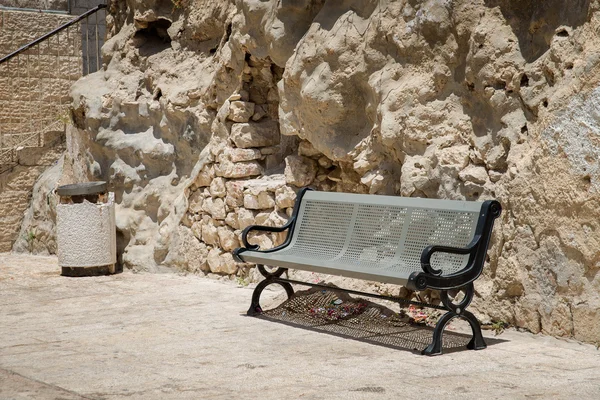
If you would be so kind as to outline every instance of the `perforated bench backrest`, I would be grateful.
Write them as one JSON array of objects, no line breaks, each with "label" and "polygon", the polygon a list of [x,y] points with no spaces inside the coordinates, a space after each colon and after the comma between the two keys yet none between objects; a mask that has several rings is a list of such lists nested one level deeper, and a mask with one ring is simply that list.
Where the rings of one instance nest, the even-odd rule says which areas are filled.
[{"label": "perforated bench backrest", "polygon": [[[278,253],[323,261],[335,261],[341,265],[347,264],[365,271],[384,269],[398,276],[408,276],[412,271],[421,271],[420,260],[423,249],[430,245],[443,245],[464,248],[473,238],[482,202],[455,201],[413,198],[307,191],[303,197],[290,245]],[[443,270],[444,275],[461,270],[466,264],[468,256],[440,253],[435,253],[430,262],[434,268]]]}]

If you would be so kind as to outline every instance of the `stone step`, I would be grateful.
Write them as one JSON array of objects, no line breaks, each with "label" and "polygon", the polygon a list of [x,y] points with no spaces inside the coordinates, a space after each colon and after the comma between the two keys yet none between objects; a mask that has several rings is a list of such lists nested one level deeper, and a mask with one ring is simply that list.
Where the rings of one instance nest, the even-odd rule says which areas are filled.
[{"label": "stone step", "polygon": [[[13,154],[8,153],[3,155],[0,159],[0,174],[5,172],[13,166],[18,164],[27,166],[30,165],[51,165],[58,156],[53,152],[47,152],[48,148],[56,147],[59,154],[65,148],[59,144],[65,141],[65,130],[51,130],[43,133],[43,138],[41,146],[33,144],[38,140],[34,138],[23,146],[19,146],[15,148]],[[4,152],[11,148],[4,148],[0,151]]]},{"label": "stone step", "polygon": [[63,130],[51,130],[43,133],[43,144],[45,148],[48,144],[52,145],[54,143],[65,139],[65,129],[61,129]]}]

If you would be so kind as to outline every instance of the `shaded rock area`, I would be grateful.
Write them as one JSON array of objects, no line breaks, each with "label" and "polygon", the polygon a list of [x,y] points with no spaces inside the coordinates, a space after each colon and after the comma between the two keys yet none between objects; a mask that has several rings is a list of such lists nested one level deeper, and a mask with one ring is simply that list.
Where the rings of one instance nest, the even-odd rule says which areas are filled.
[{"label": "shaded rock area", "polygon": [[[477,280],[474,305],[484,322],[500,321],[533,331],[600,342],[600,299],[598,141],[600,126],[598,107],[600,2],[592,0],[535,2],[510,0],[296,1],[208,1],[200,0],[127,2],[112,0],[107,25],[110,36],[102,50],[105,69],[80,80],[73,88],[73,122],[69,150],[78,179],[107,179],[118,200],[119,253],[125,267],[156,271],[165,266],[183,270],[253,278],[252,266],[235,264],[229,252],[239,244],[242,229],[252,223],[282,225],[289,217],[297,189],[308,185],[320,190],[470,200],[498,199],[506,209],[496,226],[483,279]],[[281,235],[269,234],[250,238],[266,248],[282,241]]]}]

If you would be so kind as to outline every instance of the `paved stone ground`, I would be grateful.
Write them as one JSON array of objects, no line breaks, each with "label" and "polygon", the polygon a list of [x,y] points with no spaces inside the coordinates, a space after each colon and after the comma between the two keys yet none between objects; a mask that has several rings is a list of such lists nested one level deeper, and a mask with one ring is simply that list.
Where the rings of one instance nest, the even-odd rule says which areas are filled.
[{"label": "paved stone ground", "polygon": [[[130,272],[108,277],[80,278],[61,277],[55,258],[0,254],[0,399],[371,399],[413,398],[466,399],[600,399],[600,353],[593,345],[515,332],[505,332],[484,351],[454,351],[439,357],[425,357],[408,350],[392,348],[244,315],[252,292],[233,283],[173,274],[135,274]],[[264,293],[272,298],[279,295],[278,290]]]}]

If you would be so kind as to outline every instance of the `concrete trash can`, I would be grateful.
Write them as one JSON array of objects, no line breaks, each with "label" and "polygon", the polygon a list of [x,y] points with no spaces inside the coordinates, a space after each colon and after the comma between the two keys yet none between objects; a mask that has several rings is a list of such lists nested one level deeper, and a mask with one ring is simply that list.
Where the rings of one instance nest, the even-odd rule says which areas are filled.
[{"label": "concrete trash can", "polygon": [[112,274],[116,272],[116,231],[114,193],[107,191],[107,184],[102,181],[60,186],[57,191],[61,201],[57,205],[57,234],[58,262],[63,276],[88,276]]}]

